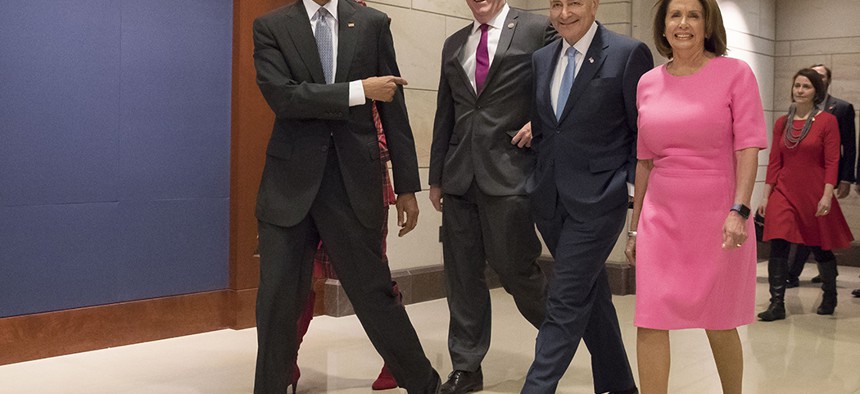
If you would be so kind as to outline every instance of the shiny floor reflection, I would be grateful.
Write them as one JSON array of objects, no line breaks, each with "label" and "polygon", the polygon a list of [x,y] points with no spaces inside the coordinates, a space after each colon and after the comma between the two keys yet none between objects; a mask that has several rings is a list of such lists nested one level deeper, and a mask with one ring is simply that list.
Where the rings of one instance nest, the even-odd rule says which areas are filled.
[{"label": "shiny floor reflection", "polygon": [[[0,367],[0,393],[251,393],[256,343],[254,329],[238,331],[228,330],[4,366]],[[838,307],[834,316],[819,316],[814,313],[822,292],[808,280],[815,274],[815,266],[809,263],[800,288],[788,290],[786,302],[789,316],[785,321],[753,324],[740,330],[745,349],[745,392],[753,393],[860,393],[860,298],[852,298],[850,290],[860,287],[860,268],[840,267]],[[318,317],[313,322],[299,355],[302,374],[298,387],[300,393],[370,393],[370,385],[382,364],[355,317],[336,318]],[[483,365],[486,393],[518,393],[532,358],[536,330],[520,317],[511,298],[501,290],[493,290],[492,297],[494,307],[492,347]],[[704,332],[700,330],[672,332],[672,366],[670,388],[671,393],[720,393],[718,379]],[[408,306],[408,310],[430,360],[441,374],[450,373],[451,363],[446,351],[447,307],[445,299]],[[582,345],[558,390],[562,393],[591,393],[590,356]],[[615,297],[625,342],[635,371],[635,329],[632,325],[634,296]],[[766,263],[758,266],[757,311],[767,305]],[[397,389],[379,393],[401,393],[406,391]]]}]

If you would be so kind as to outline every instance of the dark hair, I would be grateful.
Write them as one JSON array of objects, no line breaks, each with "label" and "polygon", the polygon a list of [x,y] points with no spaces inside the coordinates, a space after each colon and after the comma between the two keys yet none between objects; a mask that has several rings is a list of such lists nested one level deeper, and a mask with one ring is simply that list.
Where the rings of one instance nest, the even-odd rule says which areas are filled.
[{"label": "dark hair", "polygon": [[817,105],[824,101],[826,94],[826,88],[820,74],[811,68],[805,68],[798,71],[791,79],[791,94],[792,102],[794,102],[793,91],[795,81],[798,76],[804,76],[809,80],[815,89],[814,104]]},{"label": "dark hair", "polygon": [[816,67],[822,67],[825,69],[828,80],[831,80],[832,78],[832,74],[830,68],[829,68],[824,64],[815,64],[811,66],[808,68],[812,69]]},{"label": "dark hair", "polygon": [[[715,0],[698,0],[704,9],[705,27],[705,33],[706,37],[704,43],[705,49],[719,56],[725,55],[727,50],[727,45],[726,32],[719,7]],[[673,58],[673,51],[667,39],[664,35],[666,27],[665,19],[668,11],[668,7],[672,0],[657,0],[655,3],[656,12],[653,24],[653,36],[656,48],[659,53],[665,57],[669,58]]]}]

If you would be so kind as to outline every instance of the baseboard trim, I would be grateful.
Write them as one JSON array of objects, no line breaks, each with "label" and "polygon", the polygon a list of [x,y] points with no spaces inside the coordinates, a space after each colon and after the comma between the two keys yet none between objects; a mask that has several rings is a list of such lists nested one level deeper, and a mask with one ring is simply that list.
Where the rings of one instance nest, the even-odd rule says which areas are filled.
[{"label": "baseboard trim", "polygon": [[[240,329],[255,327],[254,313],[257,288],[238,290],[224,290],[173,296],[4,318],[0,319],[0,365],[101,349],[206,332],[227,328]],[[438,265],[393,271],[392,277],[404,294],[404,305],[446,298],[443,266]],[[338,317],[355,314],[338,279],[329,279],[314,286],[325,295],[317,301],[316,312]],[[635,293],[635,271],[629,264],[609,262],[607,266],[612,293],[618,295]],[[494,270],[487,268],[487,283],[490,288],[502,287]],[[538,261],[549,277],[553,274],[552,258],[542,258]]]},{"label": "baseboard trim", "polygon": [[[253,302],[253,296],[247,291],[220,290],[216,291],[143,300],[4,318],[0,320],[0,365],[137,343],[194,334],[232,327],[242,328],[247,326],[248,315],[253,319],[253,303],[247,306],[249,298]],[[254,296],[257,289],[251,289]]]}]

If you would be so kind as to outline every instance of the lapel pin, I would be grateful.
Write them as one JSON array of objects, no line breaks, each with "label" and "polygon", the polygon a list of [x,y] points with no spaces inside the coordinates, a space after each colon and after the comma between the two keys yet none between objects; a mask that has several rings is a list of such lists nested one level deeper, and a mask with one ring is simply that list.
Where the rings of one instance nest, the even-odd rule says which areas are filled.
[{"label": "lapel pin", "polygon": [[353,28],[355,27],[355,23],[353,22],[348,22],[347,27],[349,28]]},{"label": "lapel pin", "polygon": [[594,61],[593,57],[589,57],[588,61],[590,62],[588,63],[594,63]]},{"label": "lapel pin", "polygon": [[510,29],[514,28],[515,24],[515,23],[512,22],[510,23],[506,26]]}]

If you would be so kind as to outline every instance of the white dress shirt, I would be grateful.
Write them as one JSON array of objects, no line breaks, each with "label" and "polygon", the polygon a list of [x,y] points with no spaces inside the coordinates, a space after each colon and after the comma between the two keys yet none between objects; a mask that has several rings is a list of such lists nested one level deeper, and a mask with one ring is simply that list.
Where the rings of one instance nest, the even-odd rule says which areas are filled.
[{"label": "white dress shirt", "polygon": [[[466,41],[460,54],[459,60],[471,83],[474,90],[477,91],[475,79],[476,63],[476,53],[479,43],[481,35],[480,27],[481,23],[475,20],[472,27],[472,31]],[[498,45],[504,23],[509,12],[510,8],[506,3],[498,14],[488,22],[488,40],[487,45],[488,49],[489,61],[488,68],[491,67]]]},{"label": "white dress shirt", "polygon": [[[332,32],[332,75],[337,75],[338,35],[338,14],[337,10],[338,0],[331,0],[323,6],[321,6],[312,0],[303,0],[313,33],[316,34],[316,24],[319,17],[318,12],[320,8],[326,8],[332,18],[329,25]],[[349,106],[353,106],[362,105],[366,102],[363,88],[362,81],[358,80],[349,83]]]}]

